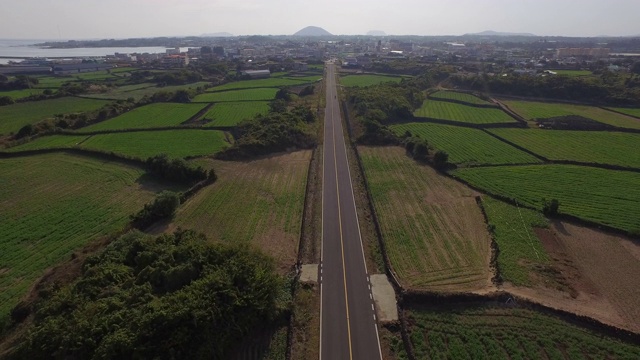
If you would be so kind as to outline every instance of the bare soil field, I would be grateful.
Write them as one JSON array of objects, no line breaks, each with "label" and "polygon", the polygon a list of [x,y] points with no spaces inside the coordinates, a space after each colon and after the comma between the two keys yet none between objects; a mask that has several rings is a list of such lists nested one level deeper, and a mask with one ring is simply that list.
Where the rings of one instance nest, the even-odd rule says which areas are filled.
[{"label": "bare soil field", "polygon": [[393,269],[403,286],[415,290],[444,291],[474,291],[484,289],[491,285],[492,274],[489,265],[491,252],[490,247],[491,240],[482,213],[475,199],[476,193],[460,183],[440,175],[430,167],[418,163],[406,156],[404,149],[397,147],[360,147],[360,152],[382,234]]},{"label": "bare soil field", "polygon": [[278,268],[284,273],[290,271],[296,262],[300,233],[307,174],[312,151],[299,151],[246,162],[236,162],[209,160],[218,175],[218,180],[212,185],[205,188],[182,206],[176,215],[173,223],[160,230],[169,231],[178,227],[194,229],[205,234],[211,240],[232,243],[250,243],[275,258]]},{"label": "bare soil field", "polygon": [[603,322],[640,333],[640,310],[638,306],[640,297],[640,244],[624,237],[610,234],[565,222],[554,222],[550,229],[537,229],[537,234],[551,258],[559,283],[566,286],[529,288],[529,289],[506,285],[504,289],[515,294],[530,298],[538,302],[582,315],[589,316]]}]

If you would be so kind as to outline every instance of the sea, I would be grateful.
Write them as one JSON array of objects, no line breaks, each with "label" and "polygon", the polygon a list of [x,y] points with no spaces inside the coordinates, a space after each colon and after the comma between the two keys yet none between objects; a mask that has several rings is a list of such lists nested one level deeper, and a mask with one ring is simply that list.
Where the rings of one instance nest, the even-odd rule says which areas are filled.
[{"label": "sea", "polygon": [[[94,57],[100,57],[116,53],[166,53],[166,47],[117,47],[95,48],[54,49],[35,46],[33,45],[50,41],[57,41],[55,40],[47,40],[43,39],[37,40],[22,40],[0,39],[0,64],[7,64],[11,61],[19,61],[31,57],[51,58]],[[181,51],[187,51],[184,47]]]}]

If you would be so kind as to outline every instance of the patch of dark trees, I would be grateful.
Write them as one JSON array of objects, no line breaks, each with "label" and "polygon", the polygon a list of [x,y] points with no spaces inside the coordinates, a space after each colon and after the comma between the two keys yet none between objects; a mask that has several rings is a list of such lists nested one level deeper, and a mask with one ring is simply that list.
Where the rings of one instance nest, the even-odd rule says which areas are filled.
[{"label": "patch of dark trees", "polygon": [[42,290],[39,299],[27,311],[33,314],[33,321],[26,328],[12,351],[3,355],[8,359],[37,359],[60,358],[86,359],[97,358],[129,358],[224,359],[229,357],[236,344],[259,328],[277,321],[287,313],[287,305],[280,293],[286,288],[284,279],[276,274],[273,259],[257,251],[246,247],[209,242],[204,235],[180,230],[172,234],[166,234],[155,237],[136,231],[124,235],[111,243],[104,251],[85,260],[80,278],[64,288],[53,287]]},{"label": "patch of dark trees", "polygon": [[579,77],[551,76],[541,77],[526,75],[514,75],[505,77],[499,76],[474,75],[468,76],[452,76],[448,79],[453,85],[473,90],[507,95],[553,99],[559,99],[600,104],[635,105],[640,105],[640,77],[624,78],[620,75],[609,72],[605,72],[598,76]]},{"label": "patch of dark trees", "polygon": [[147,170],[152,174],[160,178],[173,182],[188,185],[192,185],[198,182],[206,180],[212,183],[218,179],[214,169],[207,171],[200,167],[193,167],[186,162],[185,160],[176,158],[172,159],[166,154],[161,154],[148,158],[145,162]]},{"label": "patch of dark trees", "polygon": [[316,146],[316,139],[310,124],[316,121],[316,116],[310,108],[300,105],[290,108],[284,99],[280,98],[270,103],[270,113],[240,123],[234,130],[235,143],[230,147],[216,154],[216,158],[228,160],[237,160],[248,159],[273,153],[287,151],[294,149],[308,149]]},{"label": "patch of dark trees", "polygon": [[618,130],[617,127],[599,122],[588,118],[576,115],[570,115],[564,116],[540,119],[533,119],[540,127],[545,129],[568,130],[597,131],[607,131]]}]

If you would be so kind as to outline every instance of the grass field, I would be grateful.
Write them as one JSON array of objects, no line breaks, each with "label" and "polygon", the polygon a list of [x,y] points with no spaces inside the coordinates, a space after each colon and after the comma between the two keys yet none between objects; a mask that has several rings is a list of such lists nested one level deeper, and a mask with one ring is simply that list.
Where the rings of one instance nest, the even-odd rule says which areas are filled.
[{"label": "grass field", "polygon": [[16,100],[28,97],[34,95],[40,95],[46,90],[44,89],[39,89],[33,88],[35,89],[26,89],[7,91],[0,91],[0,97],[8,96],[14,100]]},{"label": "grass field", "polygon": [[571,77],[588,76],[593,74],[591,71],[587,70],[551,70],[559,75],[567,76]]},{"label": "grass field", "polygon": [[502,195],[538,209],[542,208],[544,197],[548,200],[557,199],[561,202],[559,212],[627,231],[640,231],[640,173],[567,165],[530,165],[528,166],[470,168],[456,170],[451,174],[491,193]]},{"label": "grass field", "polygon": [[432,168],[420,165],[405,155],[404,149],[397,147],[360,147],[360,153],[375,209],[392,266],[403,286],[414,289],[424,289],[436,291],[457,291],[481,289],[490,283],[489,263],[491,239],[473,191],[457,182],[436,173]]},{"label": "grass field", "polygon": [[236,125],[240,122],[247,119],[251,119],[258,115],[267,113],[269,109],[268,102],[239,102],[237,103],[230,102],[226,103],[219,103],[210,108],[208,112],[205,114],[204,118],[213,120],[204,126],[224,126],[231,127]]},{"label": "grass field", "polygon": [[278,90],[274,88],[253,88],[255,89],[235,90],[202,94],[197,96],[193,101],[196,102],[223,102],[246,101],[260,101],[273,100]]},{"label": "grass field", "polygon": [[0,160],[0,219],[0,243],[2,247],[0,254],[0,317],[6,316],[8,312],[28,290],[36,279],[40,277],[44,270],[69,257],[72,252],[96,238],[122,228],[128,221],[128,215],[140,210],[153,196],[153,191],[160,191],[162,186],[144,179],[141,169],[107,161],[62,154],[43,155]]},{"label": "grass field", "polygon": [[52,89],[56,89],[60,87],[64,84],[70,82],[76,82],[79,80],[70,76],[53,76],[45,75],[43,76],[36,76],[39,82],[38,84],[33,87],[38,88],[45,89],[47,88]]},{"label": "grass field", "polygon": [[640,118],[640,108],[612,108],[612,109],[617,111],[623,113]]},{"label": "grass field", "polygon": [[591,163],[607,164],[640,168],[640,152],[637,151],[637,147],[640,143],[640,134],[616,132],[573,131],[527,129],[492,129],[490,132],[546,158],[553,160],[568,160]]},{"label": "grass field", "polygon": [[269,78],[265,79],[246,80],[233,82],[211,88],[206,91],[210,92],[214,92],[218,91],[236,89],[259,88],[276,88],[284,86],[292,86],[299,85],[311,82],[311,81],[303,79],[277,78]]},{"label": "grass field", "polygon": [[445,309],[415,309],[408,311],[409,335],[417,359],[468,359],[479,360],[548,359],[552,360],[577,359],[636,359],[640,357],[640,347],[623,342],[566,322],[556,317],[522,309],[480,307],[468,305]]},{"label": "grass field", "polygon": [[215,130],[168,130],[160,131],[117,133],[96,135],[90,137],[79,146],[83,148],[110,151],[121,154],[144,158],[164,153],[172,157],[180,158],[190,156],[211,155],[229,146],[223,132]]},{"label": "grass field", "polygon": [[477,129],[428,123],[410,123],[406,124],[392,125],[391,129],[399,135],[403,135],[406,131],[410,131],[412,135],[425,139],[437,149],[445,151],[449,154],[449,162],[460,165],[537,163],[542,162],[535,157],[511,146]]},{"label": "grass field", "polygon": [[426,99],[421,108],[415,111],[414,115],[418,117],[425,117],[476,124],[505,123],[511,123],[516,121],[500,109],[484,108],[480,108],[442,101],[438,101]]},{"label": "grass field", "polygon": [[439,91],[429,95],[432,97],[438,99],[444,99],[461,101],[473,104],[491,104],[491,103],[473,95],[469,94],[452,91]]},{"label": "grass field", "polygon": [[320,72],[319,74],[302,76],[288,76],[284,78],[299,81],[311,82],[315,82],[322,79],[324,77],[323,76]]},{"label": "grass field", "polygon": [[132,129],[177,126],[194,116],[206,106],[205,104],[189,104],[167,103],[156,103],[136,108],[112,119],[100,122],[81,129],[80,131],[94,131],[109,130]]},{"label": "grass field", "polygon": [[144,83],[145,84],[128,85],[120,86],[104,93],[92,94],[86,94],[82,96],[88,96],[94,98],[106,99],[125,100],[129,98],[132,98],[137,101],[141,99],[145,96],[150,96],[161,91],[173,92],[186,89],[195,89],[199,87],[203,87],[210,83],[206,82],[197,82],[191,84],[159,87],[154,84]]},{"label": "grass field", "polygon": [[278,267],[283,272],[290,271],[296,261],[306,184],[307,171],[311,156],[311,151],[301,151],[248,162],[233,162],[211,161],[219,178],[213,185],[206,187],[181,207],[175,218],[173,226],[193,229],[207,234],[209,239],[234,244],[250,243],[258,247],[276,259]]},{"label": "grass field", "polygon": [[547,118],[571,115],[576,115],[588,118],[607,124],[619,127],[626,128],[640,129],[640,120],[634,118],[619,114],[596,107],[578,105],[555,103],[529,102],[525,101],[503,101],[508,107],[526,119]]},{"label": "grass field", "polygon": [[64,97],[55,99],[33,102],[29,102],[21,103],[0,107],[0,135],[5,135],[11,132],[16,132],[25,125],[34,123],[47,118],[52,118],[57,114],[65,114],[82,112],[96,110],[107,104],[109,101],[94,100],[71,97]]},{"label": "grass field", "polygon": [[72,147],[80,143],[89,137],[88,135],[53,135],[47,136],[40,137],[32,141],[11,148],[4,150],[9,152],[16,151],[21,151],[42,149],[53,148],[61,148]]},{"label": "grass field", "polygon": [[402,79],[401,77],[378,75],[348,75],[340,78],[339,80],[342,85],[348,87],[356,87],[354,86],[364,87],[368,86],[375,85],[386,82],[392,82],[399,83]]},{"label": "grass field", "polygon": [[541,242],[533,231],[534,227],[546,228],[548,225],[546,220],[541,213],[529,209],[513,206],[487,196],[483,196],[482,203],[488,218],[488,223],[494,228],[495,240],[499,248],[498,267],[503,280],[519,286],[532,285],[531,273],[539,266],[549,264],[550,260]]}]

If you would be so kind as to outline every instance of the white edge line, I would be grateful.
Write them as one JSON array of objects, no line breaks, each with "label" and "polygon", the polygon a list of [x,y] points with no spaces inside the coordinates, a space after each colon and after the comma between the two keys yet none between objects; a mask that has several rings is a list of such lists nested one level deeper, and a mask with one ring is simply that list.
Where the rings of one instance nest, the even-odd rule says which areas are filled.
[{"label": "white edge line", "polygon": [[[350,182],[349,182],[351,190],[352,199],[354,206],[358,228],[358,232],[365,269],[365,273],[366,273],[368,277],[368,271],[366,261],[361,234],[359,219],[353,188],[353,183],[351,175],[351,170],[350,168],[348,152],[346,148],[346,143],[344,140],[344,128],[342,129],[343,139],[343,143],[345,143],[345,156],[347,161],[347,165]],[[381,345],[380,343],[377,321],[375,325],[376,336],[379,352],[379,358],[382,359]],[[340,115],[341,124],[342,126],[342,118]]]}]

